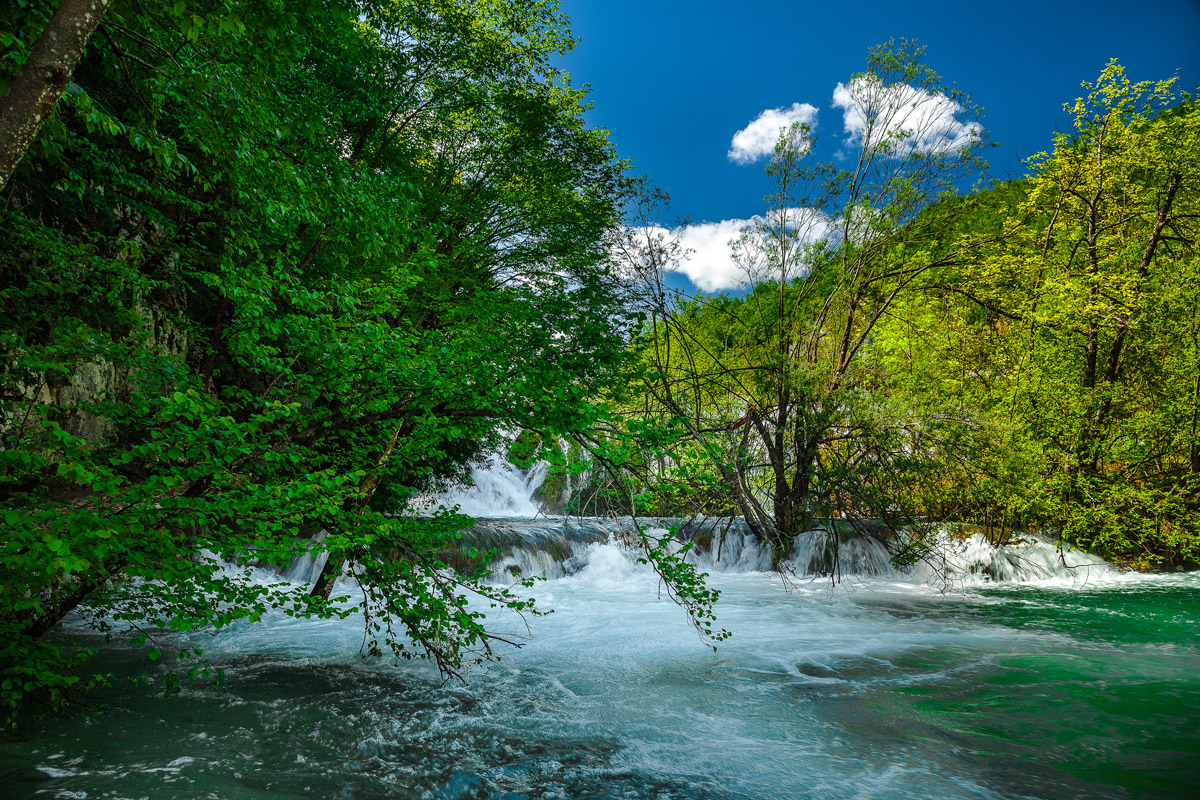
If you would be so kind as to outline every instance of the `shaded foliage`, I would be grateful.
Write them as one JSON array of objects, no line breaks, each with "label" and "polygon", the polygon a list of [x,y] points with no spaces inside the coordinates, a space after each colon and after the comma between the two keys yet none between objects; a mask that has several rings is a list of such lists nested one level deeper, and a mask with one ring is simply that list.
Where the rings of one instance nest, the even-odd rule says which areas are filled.
[{"label": "shaded foliage", "polygon": [[[108,630],[144,630],[149,637],[260,618],[270,610],[337,617],[357,610],[328,599],[343,564],[363,588],[369,652],[430,656],[449,674],[492,653],[493,636],[468,598],[520,613],[533,610],[532,601],[449,568],[440,558],[470,520],[448,512],[422,519],[398,513],[412,496],[460,478],[467,464],[497,442],[501,425],[570,433],[599,414],[589,399],[624,358],[622,299],[608,265],[607,238],[620,219],[621,164],[604,136],[583,123],[584,95],[547,61],[574,44],[554,3],[536,0],[307,2],[205,1],[169,4],[113,3],[57,106],[4,191],[0,213],[0,501],[5,509],[0,604],[0,676],[8,714],[31,694],[52,697],[82,682],[71,656],[42,636],[74,610]],[[6,77],[17,74],[52,8],[33,2],[0,11],[0,64]],[[244,567],[328,552],[330,564],[316,588],[264,584]]]}]

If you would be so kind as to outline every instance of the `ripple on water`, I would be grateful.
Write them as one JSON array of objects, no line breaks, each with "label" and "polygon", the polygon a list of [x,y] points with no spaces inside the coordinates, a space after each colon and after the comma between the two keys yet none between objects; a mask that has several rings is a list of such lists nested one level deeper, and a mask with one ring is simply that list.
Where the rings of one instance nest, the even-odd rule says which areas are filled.
[{"label": "ripple on water", "polygon": [[[596,559],[574,574],[538,586],[558,612],[534,621],[529,645],[463,685],[441,683],[427,666],[359,661],[355,624],[275,620],[260,628],[237,628],[204,639],[204,648],[227,672],[225,689],[185,681],[182,696],[166,699],[118,680],[100,699],[111,707],[104,714],[80,713],[26,728],[0,754],[6,797],[187,798],[384,797],[447,798],[848,798],[1187,797],[1200,760],[1200,661],[1194,617],[1200,586],[1194,578],[1147,579],[1085,588],[986,585],[946,596],[923,586],[890,580],[783,587],[769,575],[726,573],[712,577],[722,591],[721,622],[737,634],[714,653],[699,643],[674,605],[658,598],[656,577],[608,545],[591,544]],[[106,646],[95,668],[128,677],[148,667],[126,651]]]}]

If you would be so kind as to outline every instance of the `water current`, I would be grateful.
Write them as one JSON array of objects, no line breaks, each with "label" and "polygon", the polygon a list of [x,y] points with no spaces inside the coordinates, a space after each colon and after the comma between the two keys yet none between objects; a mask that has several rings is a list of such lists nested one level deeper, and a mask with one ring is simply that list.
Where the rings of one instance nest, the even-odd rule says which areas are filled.
[{"label": "water current", "polygon": [[[503,552],[496,577],[542,574],[532,593],[555,613],[540,618],[496,617],[492,626],[525,642],[497,664],[469,673],[466,683],[444,682],[428,664],[360,657],[361,622],[296,620],[281,616],[179,641],[201,646],[226,675],[224,686],[185,680],[178,695],[167,697],[127,679],[165,669],[74,624],[59,636],[100,648],[94,667],[118,676],[93,698],[104,707],[24,726],[0,753],[0,796],[7,798],[437,798],[457,800],[827,798],[1181,798],[1200,797],[1200,575],[1121,574],[1095,559],[1035,542],[995,550],[978,538],[953,544],[951,583],[891,569],[881,544],[868,535],[840,536],[841,582],[828,577],[831,536],[812,534],[799,540],[790,580],[771,572],[765,551],[739,527],[698,536],[696,559],[721,593],[718,621],[735,635],[714,650],[700,641],[651,571],[611,537],[614,521],[510,518],[480,523],[474,536]],[[287,577],[305,581],[313,565],[296,563]]]}]

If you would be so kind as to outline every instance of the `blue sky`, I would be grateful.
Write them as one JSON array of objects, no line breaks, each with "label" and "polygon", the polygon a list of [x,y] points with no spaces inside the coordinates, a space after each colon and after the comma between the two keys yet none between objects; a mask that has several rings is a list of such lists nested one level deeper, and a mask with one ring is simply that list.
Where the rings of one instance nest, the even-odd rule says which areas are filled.
[{"label": "blue sky", "polygon": [[[619,153],[673,196],[672,213],[700,222],[744,219],[762,211],[766,189],[761,160],[743,165],[729,159],[732,137],[765,110],[808,104],[816,108],[816,132],[822,145],[814,156],[830,155],[843,131],[842,111],[831,106],[836,85],[864,68],[868,47],[893,37],[914,39],[927,47],[927,63],[985,109],[981,123],[998,146],[988,152],[992,178],[1018,177],[1026,173],[1021,160],[1050,146],[1052,133],[1070,125],[1062,104],[1079,96],[1081,80],[1094,80],[1110,57],[1118,58],[1133,81],[1179,76],[1178,88],[1200,88],[1200,0],[1093,0],[1086,2],[905,3],[864,1],[842,4],[749,0],[738,3],[703,0],[561,0],[581,45],[560,62],[578,84],[592,84],[590,123],[610,130]],[[713,228],[709,241],[719,246],[723,229]]]}]

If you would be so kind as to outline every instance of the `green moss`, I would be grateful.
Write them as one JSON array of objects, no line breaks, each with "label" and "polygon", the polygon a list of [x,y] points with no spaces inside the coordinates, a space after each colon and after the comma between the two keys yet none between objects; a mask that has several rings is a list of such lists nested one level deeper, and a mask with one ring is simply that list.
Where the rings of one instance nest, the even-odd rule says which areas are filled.
[{"label": "green moss", "polygon": [[509,446],[506,452],[506,460],[522,469],[529,469],[536,461],[543,442],[541,435],[533,431],[526,430],[517,436]]}]

